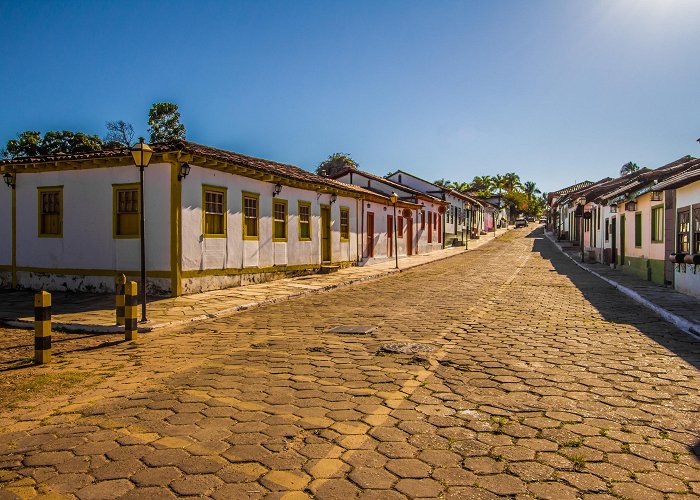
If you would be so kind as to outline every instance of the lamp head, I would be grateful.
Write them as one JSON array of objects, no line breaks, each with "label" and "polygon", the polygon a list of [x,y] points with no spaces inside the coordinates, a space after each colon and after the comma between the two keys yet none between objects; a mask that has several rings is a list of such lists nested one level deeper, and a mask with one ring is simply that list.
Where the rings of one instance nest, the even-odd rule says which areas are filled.
[{"label": "lamp head", "polygon": [[280,183],[276,183],[273,190],[273,198],[280,194],[280,193],[282,189],[282,185]]},{"label": "lamp head", "polygon": [[332,193],[330,197],[330,204],[331,204],[335,203],[337,199],[337,195],[336,193]]},{"label": "lamp head", "polygon": [[16,184],[14,174],[11,172],[6,172],[4,173],[3,174],[3,179],[7,186],[13,189],[14,189]]},{"label": "lamp head", "polygon": [[390,198],[391,203],[395,205],[397,203],[398,199],[398,195],[394,192],[392,192],[389,198]]},{"label": "lamp head", "polygon": [[187,163],[181,163],[180,168],[178,176],[178,180],[180,181],[187,177],[187,176],[190,172],[191,168],[189,164]]},{"label": "lamp head", "polygon": [[134,162],[137,167],[146,167],[149,165],[153,152],[150,146],[144,142],[144,138],[142,136],[137,143],[131,148],[131,152]]}]

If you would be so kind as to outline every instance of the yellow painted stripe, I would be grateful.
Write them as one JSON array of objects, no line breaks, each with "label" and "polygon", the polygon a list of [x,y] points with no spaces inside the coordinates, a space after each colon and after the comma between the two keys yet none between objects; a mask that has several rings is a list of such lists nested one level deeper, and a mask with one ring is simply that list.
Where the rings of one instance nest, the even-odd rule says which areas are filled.
[{"label": "yellow painted stripe", "polygon": [[[182,274],[182,278],[195,278],[211,276],[245,275],[252,274],[280,272],[288,272],[310,270],[316,270],[320,268],[322,264],[318,264],[283,266],[260,267],[237,269],[239,268],[215,269],[211,269],[188,271],[183,269]],[[344,267],[348,267],[355,264],[349,261],[340,261],[329,264]]]},{"label": "yellow painted stripe", "polygon": [[[70,275],[93,276],[113,276],[116,270],[106,269],[88,269],[66,268],[46,268],[22,266],[19,266],[15,268],[17,272],[29,272],[45,274]],[[170,271],[147,271],[147,276],[155,278],[170,278],[171,276]],[[127,276],[136,277],[140,276],[140,271],[136,270],[125,271]]]}]

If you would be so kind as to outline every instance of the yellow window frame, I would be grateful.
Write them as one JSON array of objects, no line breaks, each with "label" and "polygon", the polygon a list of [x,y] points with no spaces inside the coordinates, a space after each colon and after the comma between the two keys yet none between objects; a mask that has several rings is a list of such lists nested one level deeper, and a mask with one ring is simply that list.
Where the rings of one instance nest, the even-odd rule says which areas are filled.
[{"label": "yellow window frame", "polygon": [[[312,223],[313,217],[311,208],[312,204],[311,202],[302,201],[298,201],[298,210],[297,214],[298,222],[298,239],[301,241],[312,241]],[[309,217],[308,225],[309,227],[309,237],[302,237],[301,228],[302,224],[301,217],[301,206],[308,207]]]},{"label": "yellow window frame", "polygon": [[[278,198],[274,197],[272,203],[272,242],[288,242],[288,200]],[[276,204],[280,204],[284,205],[284,237],[275,237],[275,225],[276,221],[275,206]]]},{"label": "yellow window frame", "polygon": [[140,197],[138,202],[137,212],[139,219],[138,232],[134,235],[121,235],[117,234],[117,227],[118,193],[119,191],[136,190],[141,197],[140,184],[136,183],[130,183],[128,184],[112,184],[113,192],[113,239],[135,239],[140,238]]},{"label": "yellow window frame", "polygon": [[[251,192],[243,191],[241,200],[242,234],[243,240],[259,240],[259,236],[260,232],[259,228],[260,218],[260,194]],[[245,207],[245,199],[256,199],[256,215],[255,219],[256,227],[256,235],[251,236],[247,234],[247,229]]]},{"label": "yellow window frame", "polygon": [[[202,234],[204,238],[227,238],[227,216],[228,212],[227,205],[227,187],[202,184],[202,203],[201,207],[202,215]],[[223,222],[222,220],[223,233],[206,233],[206,192],[222,193],[223,209]]]},{"label": "yellow window frame", "polygon": [[[38,237],[43,238],[63,238],[63,185],[60,186],[43,186],[37,188],[37,229]],[[58,191],[59,195],[59,222],[60,230],[58,234],[44,233],[42,231],[42,194],[47,193],[53,193]]]},{"label": "yellow window frame", "polygon": [[[349,241],[350,231],[350,211],[349,207],[340,206],[340,211],[339,221],[340,231],[340,241],[345,242]],[[346,225],[347,233],[346,237],[343,234],[343,214],[346,214],[347,218],[347,227]]]}]

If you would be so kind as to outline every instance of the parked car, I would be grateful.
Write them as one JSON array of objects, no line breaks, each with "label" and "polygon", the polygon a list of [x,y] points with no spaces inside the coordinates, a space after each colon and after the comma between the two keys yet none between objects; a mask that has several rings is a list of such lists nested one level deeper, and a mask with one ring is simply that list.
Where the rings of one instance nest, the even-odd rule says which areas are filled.
[{"label": "parked car", "polygon": [[547,217],[541,217],[539,220],[540,223],[546,224],[547,222]]},{"label": "parked car", "polygon": [[515,221],[515,228],[526,227],[528,226],[528,224],[527,220],[523,217],[517,217]]}]

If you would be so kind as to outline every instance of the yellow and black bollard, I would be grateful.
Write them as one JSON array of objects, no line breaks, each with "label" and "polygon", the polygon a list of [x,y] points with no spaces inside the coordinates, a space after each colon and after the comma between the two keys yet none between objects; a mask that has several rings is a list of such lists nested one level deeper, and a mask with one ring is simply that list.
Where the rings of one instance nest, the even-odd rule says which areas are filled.
[{"label": "yellow and black bollard", "polygon": [[125,294],[126,276],[123,274],[116,276],[116,324],[118,326],[123,326],[125,323]]},{"label": "yellow and black bollard", "polygon": [[51,294],[47,292],[43,291],[36,294],[34,302],[35,320],[35,351],[34,360],[35,364],[44,364],[50,362],[51,358]]},{"label": "yellow and black bollard", "polygon": [[137,325],[138,303],[138,287],[136,282],[132,281],[125,284],[125,340],[136,340],[138,335]]}]

